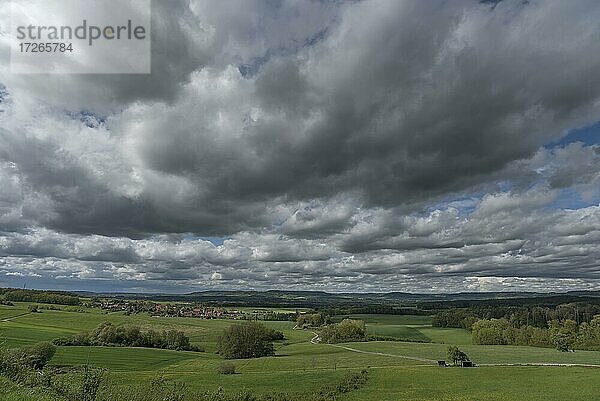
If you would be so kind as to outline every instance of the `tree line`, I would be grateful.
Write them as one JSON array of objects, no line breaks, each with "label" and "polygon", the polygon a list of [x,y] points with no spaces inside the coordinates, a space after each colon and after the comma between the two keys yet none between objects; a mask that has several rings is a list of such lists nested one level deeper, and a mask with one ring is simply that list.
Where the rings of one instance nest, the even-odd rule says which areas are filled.
[{"label": "tree line", "polygon": [[519,327],[530,326],[540,328],[549,328],[551,321],[557,321],[572,320],[579,324],[592,322],[593,317],[600,314],[600,305],[591,303],[576,302],[572,303],[561,304],[551,307],[538,305],[516,306],[503,306],[499,305],[493,306],[483,304],[464,308],[456,308],[439,311],[433,318],[433,325],[437,327],[451,327],[469,329],[477,320],[484,319],[506,319],[513,327]]},{"label": "tree line", "polygon": [[554,347],[559,350],[564,351],[575,349],[600,350],[600,315],[596,315],[591,321],[578,324],[572,319],[549,321],[549,328],[540,328],[529,325],[521,326],[516,326],[506,319],[484,319],[476,321],[471,327],[474,344],[493,345],[523,345],[543,347]]}]

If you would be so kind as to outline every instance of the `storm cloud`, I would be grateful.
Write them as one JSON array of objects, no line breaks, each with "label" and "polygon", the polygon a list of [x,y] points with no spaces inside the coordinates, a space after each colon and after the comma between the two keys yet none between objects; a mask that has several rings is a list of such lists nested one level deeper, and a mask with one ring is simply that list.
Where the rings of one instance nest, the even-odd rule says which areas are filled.
[{"label": "storm cloud", "polygon": [[[454,1],[215,1],[153,1],[152,75],[10,75],[7,63],[0,65],[0,285],[20,285],[25,281],[47,288],[187,291],[217,288],[431,291],[598,288],[600,269],[600,128],[595,124],[600,118],[600,4],[593,1],[554,2],[509,0],[498,2]],[[0,58],[8,59],[6,35],[0,35]]]}]

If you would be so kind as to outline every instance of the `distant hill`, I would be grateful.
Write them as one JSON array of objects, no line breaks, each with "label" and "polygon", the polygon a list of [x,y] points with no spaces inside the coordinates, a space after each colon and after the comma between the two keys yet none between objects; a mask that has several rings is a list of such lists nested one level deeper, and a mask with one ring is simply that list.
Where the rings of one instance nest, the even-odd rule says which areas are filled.
[{"label": "distant hill", "polygon": [[176,301],[199,302],[211,305],[283,307],[302,307],[315,308],[330,307],[394,305],[399,307],[415,305],[428,306],[434,308],[468,306],[475,303],[489,303],[505,305],[535,304],[548,305],[579,301],[596,303],[600,302],[600,291],[575,291],[563,293],[505,292],[476,292],[429,294],[422,294],[401,292],[379,293],[329,293],[321,291],[292,291],[270,290],[268,291],[203,291],[184,294],[101,293],[85,292],[77,292],[80,296],[91,297],[138,299],[161,301]]}]

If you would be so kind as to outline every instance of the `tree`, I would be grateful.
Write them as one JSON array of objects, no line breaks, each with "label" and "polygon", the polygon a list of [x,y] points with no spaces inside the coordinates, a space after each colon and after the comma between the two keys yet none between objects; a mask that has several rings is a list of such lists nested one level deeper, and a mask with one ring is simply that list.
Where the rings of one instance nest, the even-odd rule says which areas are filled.
[{"label": "tree", "polygon": [[577,324],[574,320],[567,319],[562,322],[556,320],[550,321],[550,337],[552,342],[555,346],[557,350],[565,352],[570,350],[573,346],[577,339],[578,329]]},{"label": "tree", "polygon": [[584,323],[580,325],[578,336],[578,345],[583,348],[598,349],[600,345],[600,315],[596,315],[589,323]]},{"label": "tree", "polygon": [[469,357],[457,347],[455,346],[450,346],[447,350],[447,356],[448,360],[452,361],[453,365],[457,365],[457,363],[464,361],[468,361]]},{"label": "tree", "polygon": [[250,321],[242,324],[235,324],[224,330],[223,334],[219,337],[217,347],[219,354],[228,359],[243,359],[267,356],[271,356],[275,354],[273,342],[273,331],[269,329],[264,325],[257,322]]}]

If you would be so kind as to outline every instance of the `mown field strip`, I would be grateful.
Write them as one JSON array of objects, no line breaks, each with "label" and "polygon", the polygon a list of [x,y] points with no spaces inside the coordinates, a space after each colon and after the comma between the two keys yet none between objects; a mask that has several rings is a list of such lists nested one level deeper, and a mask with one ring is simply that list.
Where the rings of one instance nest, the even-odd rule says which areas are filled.
[{"label": "mown field strip", "polygon": [[386,353],[369,351],[360,350],[353,348],[345,346],[333,344],[330,344],[331,346],[354,352],[373,355],[391,357],[405,359],[412,360],[434,364],[438,363],[437,361],[425,358],[416,357],[403,355],[398,355]]}]

